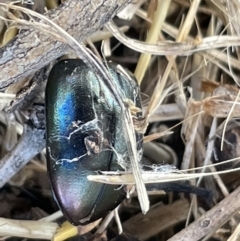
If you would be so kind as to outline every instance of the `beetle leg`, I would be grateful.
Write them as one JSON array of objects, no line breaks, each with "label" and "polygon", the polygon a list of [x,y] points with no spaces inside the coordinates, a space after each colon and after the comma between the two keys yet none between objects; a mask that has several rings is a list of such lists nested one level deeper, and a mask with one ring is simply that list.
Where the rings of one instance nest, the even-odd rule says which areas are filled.
[{"label": "beetle leg", "polygon": [[137,117],[133,116],[133,123],[135,131],[137,131],[139,133],[143,134],[145,133],[148,126],[148,122],[147,124],[146,119],[145,117]]},{"label": "beetle leg", "polygon": [[139,113],[142,113],[142,109],[138,107],[135,106],[134,102],[130,99],[126,99],[125,101],[125,105],[129,108],[132,115],[135,116]]},{"label": "beetle leg", "polygon": [[145,117],[138,116],[138,113],[141,113],[142,111],[138,106],[137,108],[131,99],[126,99],[125,104],[130,110],[132,117],[135,131],[137,131],[139,133],[144,134],[146,131],[146,127],[147,129],[148,124]]}]

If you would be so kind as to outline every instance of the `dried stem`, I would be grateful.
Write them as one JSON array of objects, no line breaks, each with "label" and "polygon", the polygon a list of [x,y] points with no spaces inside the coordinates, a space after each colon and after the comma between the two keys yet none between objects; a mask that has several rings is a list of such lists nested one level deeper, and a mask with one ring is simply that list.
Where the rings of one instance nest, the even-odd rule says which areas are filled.
[{"label": "dried stem", "polygon": [[194,236],[194,240],[200,240],[206,236],[206,235],[215,231],[219,228],[231,218],[240,208],[239,198],[240,194],[240,187],[237,188],[237,189],[230,194],[224,199],[210,210],[203,215],[197,220],[184,229],[180,232],[168,240],[169,241],[192,241]]}]

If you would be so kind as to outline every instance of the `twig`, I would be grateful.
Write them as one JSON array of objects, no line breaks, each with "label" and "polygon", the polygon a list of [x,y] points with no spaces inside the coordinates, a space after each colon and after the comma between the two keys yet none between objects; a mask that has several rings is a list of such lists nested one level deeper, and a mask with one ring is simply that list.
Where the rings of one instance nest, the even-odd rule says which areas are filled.
[{"label": "twig", "polygon": [[12,111],[20,109],[25,109],[30,108],[33,103],[44,103],[44,99],[41,99],[43,91],[45,90],[45,88],[47,81],[47,77],[52,66],[51,65],[45,67],[38,71],[37,71],[27,87],[26,87],[19,93],[16,96],[11,102],[10,107],[7,108],[6,111]]},{"label": "twig", "polygon": [[220,227],[230,219],[234,213],[238,211],[240,208],[239,198],[240,196],[240,187],[237,188],[237,189],[210,210],[189,226],[168,240],[169,241],[185,241],[200,240],[208,234],[214,230],[216,230]]},{"label": "twig", "polygon": [[[21,80],[37,71],[45,66],[49,63],[65,53],[70,48],[66,45],[57,41],[50,36],[45,34],[45,33],[34,30],[24,30],[19,33],[15,39],[2,48],[0,50],[0,67],[1,77],[0,88],[5,88],[11,84]],[[83,41],[86,37],[88,37],[94,32],[98,30],[118,12],[125,5],[132,0],[120,0],[116,1],[106,0],[101,1],[95,0],[67,0],[60,7],[45,15],[75,38],[79,42]]]},{"label": "twig", "polygon": [[45,142],[44,138],[45,132],[45,126],[44,122],[45,120],[44,113],[44,109],[42,106],[38,106],[37,108],[33,110],[33,114],[30,116],[30,120],[25,124],[24,128],[24,132],[19,141],[12,151],[11,151],[1,160],[0,165],[0,188],[7,182],[22,168],[36,155],[45,147]]}]

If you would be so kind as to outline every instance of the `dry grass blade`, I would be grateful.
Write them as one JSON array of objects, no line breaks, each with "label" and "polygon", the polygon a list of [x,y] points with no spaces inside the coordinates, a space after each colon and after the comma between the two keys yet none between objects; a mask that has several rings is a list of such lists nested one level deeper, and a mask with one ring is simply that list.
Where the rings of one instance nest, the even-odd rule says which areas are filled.
[{"label": "dry grass blade", "polygon": [[[151,27],[148,33],[146,41],[148,43],[156,43],[158,39],[160,31],[167,15],[168,10],[171,2],[171,0],[167,0],[163,1],[159,0],[157,2],[157,8],[155,12]],[[146,71],[149,65],[150,60],[152,55],[148,54],[141,54],[134,74],[139,84],[140,85]],[[151,2],[154,3],[154,1]]]},{"label": "dry grass blade", "polygon": [[172,55],[176,54],[179,56],[188,56],[201,51],[210,50],[214,48],[219,48],[236,46],[237,47],[240,45],[238,36],[217,36],[207,37],[201,40],[197,39],[189,42],[177,42],[177,43],[169,41],[167,42],[160,42],[156,44],[143,43],[143,42],[131,39],[126,36],[117,28],[115,24],[111,23],[106,24],[108,29],[113,35],[115,37],[125,45],[134,50],[142,53],[146,53],[154,55]]},{"label": "dry grass blade", "polygon": [[[206,173],[191,173],[187,174],[179,173],[176,174],[172,173],[166,173],[146,172],[142,172],[142,179],[145,184],[156,183],[173,182],[183,180],[197,179],[198,178],[216,175],[234,172],[236,172],[240,170],[240,168],[236,168],[229,170],[221,171]],[[131,185],[135,184],[135,182],[133,174],[129,173],[130,174],[124,174],[114,173],[116,174],[111,173],[107,175],[103,171],[103,175],[89,175],[87,180],[114,185]]]},{"label": "dry grass blade", "polygon": [[50,240],[55,234],[58,228],[58,224],[50,222],[42,221],[28,221],[5,219],[1,218],[0,221],[0,235],[2,236],[6,235],[7,236],[15,236],[25,238],[34,238],[45,239]]}]

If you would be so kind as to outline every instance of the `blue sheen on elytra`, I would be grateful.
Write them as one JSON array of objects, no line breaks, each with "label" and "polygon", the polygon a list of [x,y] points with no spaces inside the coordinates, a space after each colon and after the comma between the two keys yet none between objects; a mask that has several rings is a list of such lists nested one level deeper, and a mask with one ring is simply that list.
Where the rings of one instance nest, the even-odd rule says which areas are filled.
[{"label": "blue sheen on elytra", "polygon": [[70,126],[72,123],[73,118],[74,120],[74,115],[75,111],[74,106],[74,97],[71,92],[67,92],[66,95],[59,96],[59,97],[56,103],[56,111],[59,117],[59,134],[61,135],[65,135],[66,133],[66,126]]},{"label": "blue sheen on elytra", "polygon": [[[52,188],[59,206],[68,220],[75,225],[79,225],[86,224],[107,215],[112,210],[119,205],[126,195],[123,189],[118,186],[89,182],[87,178],[88,175],[94,175],[99,171],[112,171],[123,170],[118,163],[120,157],[127,163],[131,163],[127,151],[127,145],[123,130],[123,114],[117,102],[108,88],[98,79],[90,68],[80,60],[74,59],[61,61],[55,65],[50,73],[46,89],[46,109],[47,161],[47,166]],[[131,99],[136,106],[141,108],[141,104],[139,94],[139,90],[135,80],[131,79],[127,79],[124,75],[118,73],[115,65],[110,65],[109,67],[113,79],[123,98]],[[138,144],[138,152],[142,147],[142,135],[136,132],[136,140]],[[74,133],[71,138],[67,138],[72,133]]]}]

